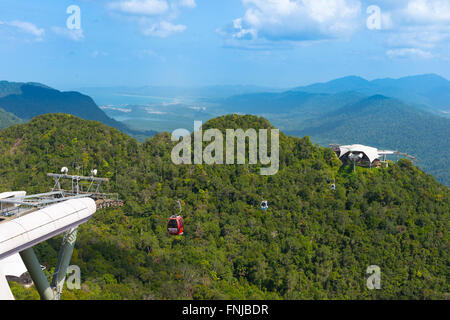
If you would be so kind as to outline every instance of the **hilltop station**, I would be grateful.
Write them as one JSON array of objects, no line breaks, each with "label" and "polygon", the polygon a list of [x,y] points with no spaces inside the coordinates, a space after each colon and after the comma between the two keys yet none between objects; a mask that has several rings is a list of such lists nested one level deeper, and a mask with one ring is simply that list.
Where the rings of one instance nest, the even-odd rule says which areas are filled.
[{"label": "hilltop station", "polygon": [[378,167],[388,167],[387,155],[388,156],[392,155],[397,157],[397,161],[400,156],[408,158],[413,161],[418,161],[415,157],[403,152],[390,150],[379,150],[376,148],[359,144],[347,145],[342,145],[332,144],[331,147],[343,164],[353,164],[354,168],[357,165],[363,167],[369,168]]}]

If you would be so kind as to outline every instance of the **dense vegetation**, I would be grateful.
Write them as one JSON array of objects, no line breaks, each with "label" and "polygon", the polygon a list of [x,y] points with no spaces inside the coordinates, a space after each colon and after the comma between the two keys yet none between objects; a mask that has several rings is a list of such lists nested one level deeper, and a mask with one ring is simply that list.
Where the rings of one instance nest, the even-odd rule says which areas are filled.
[{"label": "dense vegetation", "polygon": [[310,121],[308,126],[301,130],[291,131],[290,133],[301,136],[308,134],[315,141],[322,144],[336,143],[345,144],[352,144],[357,143],[370,145],[383,149],[398,150],[412,154],[418,159],[417,165],[427,172],[432,174],[439,181],[448,186],[450,185],[450,172],[448,162],[450,155],[450,119],[439,117],[429,113],[418,110],[398,100],[379,95],[376,95],[362,100],[354,104],[350,104],[344,107],[329,113],[323,117]]},{"label": "dense vegetation", "polygon": [[429,74],[395,79],[380,79],[369,81],[359,77],[351,76],[330,81],[297,88],[284,92],[264,92],[239,95],[216,101],[226,113],[245,113],[261,115],[269,119],[273,124],[287,133],[300,137],[308,135],[313,142],[326,146],[332,143],[345,144],[353,144],[358,143],[370,145],[378,148],[397,149],[415,156],[419,159],[418,166],[427,172],[433,174],[440,183],[450,186],[450,172],[447,160],[450,155],[450,118],[450,81],[433,74]]},{"label": "dense vegetation", "polygon": [[[344,144],[364,144],[382,149],[394,149],[414,155],[419,161],[415,164],[425,171],[434,175],[438,181],[450,187],[450,172],[447,160],[450,156],[450,119],[439,115],[428,107],[419,107],[382,95],[365,96],[360,92],[316,93],[310,93],[299,91],[289,91],[282,93],[263,93],[242,95],[233,97],[223,100],[223,107],[230,112],[243,112],[258,114],[270,119],[272,123],[287,133],[298,137],[309,136],[313,142],[326,146],[333,143]],[[349,82],[341,80],[335,90],[341,89]],[[316,88],[326,90],[327,85],[323,85]]]},{"label": "dense vegetation", "polygon": [[[273,176],[260,176],[257,165],[173,165],[169,158],[174,144],[166,133],[156,135],[142,144],[120,132],[97,122],[82,120],[73,116],[49,114],[37,117],[27,124],[16,125],[0,131],[0,191],[26,189],[29,193],[47,191],[53,184],[44,174],[77,163],[86,169],[97,168],[100,176],[111,177],[110,191],[118,192],[125,203],[124,208],[99,210],[91,221],[80,227],[79,236],[72,263],[80,266],[82,273],[82,290],[64,291],[64,299],[425,299],[448,298],[450,191],[405,159],[385,169],[358,169],[356,173],[342,165],[332,151],[312,144],[309,138],[280,137],[280,172]],[[227,128],[270,128],[268,120],[252,116],[230,115],[211,120],[204,127]],[[165,224],[169,216],[177,212],[176,199],[182,199],[186,227],[184,236],[168,237]],[[38,246],[37,251],[42,264],[50,267],[55,265],[61,239],[53,239]],[[369,265],[379,265],[382,272],[382,289],[371,291],[366,288],[366,270]],[[37,299],[37,292],[14,285],[13,290],[17,298]],[[266,213],[258,209],[262,199],[268,200],[270,208]],[[331,191],[329,180],[336,182],[336,192]]]}]

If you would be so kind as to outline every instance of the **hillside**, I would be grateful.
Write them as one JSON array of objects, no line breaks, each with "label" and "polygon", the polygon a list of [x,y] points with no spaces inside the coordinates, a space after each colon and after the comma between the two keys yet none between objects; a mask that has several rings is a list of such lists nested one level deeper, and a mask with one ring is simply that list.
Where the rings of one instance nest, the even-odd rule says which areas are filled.
[{"label": "hillside", "polygon": [[314,141],[324,144],[336,143],[343,144],[351,144],[358,143],[375,146],[381,149],[395,149],[415,155],[419,161],[417,165],[426,171],[432,174],[440,181],[446,185],[450,185],[450,173],[448,163],[450,155],[450,119],[442,118],[419,110],[398,100],[376,95],[348,105],[327,114],[320,118],[310,121],[309,126],[301,130],[288,132],[297,136],[310,135]]},{"label": "hillside", "polygon": [[[365,144],[388,149],[398,149],[414,155],[420,160],[417,165],[446,185],[450,185],[450,173],[447,162],[450,148],[450,119],[435,111],[397,99],[378,94],[367,96],[361,92],[369,92],[373,83],[358,77],[347,77],[322,84],[318,84],[281,93],[259,93],[234,96],[218,102],[223,110],[230,113],[249,113],[266,117],[276,126],[287,133],[299,137],[310,136],[313,142],[326,146],[332,143],[345,144]],[[417,79],[428,78],[419,76],[397,80],[382,80],[386,85],[391,82],[398,83],[414,83]],[[422,88],[423,93],[444,84],[445,79],[440,81],[432,81]],[[304,89],[311,92],[297,91]],[[317,93],[321,91],[328,93]]]},{"label": "hillside", "polygon": [[11,113],[7,112],[1,108],[0,109],[0,129],[2,129],[10,126],[16,124],[23,122],[22,120]]},{"label": "hillside", "polygon": [[233,96],[221,101],[221,106],[229,112],[269,114],[285,113],[294,114],[301,113],[304,118],[315,116],[319,116],[331,111],[339,108],[349,103],[355,102],[363,98],[363,95],[351,92],[347,92],[334,94],[318,93],[310,93],[298,91],[288,91],[281,93],[257,93]]},{"label": "hillside", "polygon": [[30,83],[11,82],[2,80],[1,82],[0,80],[0,97],[4,97],[9,95],[16,94],[20,95],[22,92],[21,87],[26,84],[26,85],[39,87],[51,89],[49,87],[44,85],[40,83],[28,82]]},{"label": "hillside", "polygon": [[378,94],[400,99],[414,105],[421,106],[442,116],[446,116],[450,110],[450,81],[444,78],[434,74],[421,75],[405,77],[398,79],[394,79],[388,78],[369,81],[360,77],[352,76],[337,79],[324,83],[318,83],[307,86],[295,88],[294,91],[298,91],[310,93],[322,93],[335,94],[341,92],[351,91],[360,93],[369,96]]},{"label": "hillside", "polygon": [[[64,299],[395,299],[421,299],[448,298],[450,194],[448,189],[404,159],[384,170],[359,168],[356,174],[341,165],[332,151],[312,144],[308,138],[280,137],[280,172],[273,176],[260,176],[257,165],[172,165],[170,155],[173,145],[168,134],[158,134],[142,144],[115,129],[93,121],[85,121],[73,116],[49,114],[36,117],[29,123],[0,130],[0,190],[48,191],[52,184],[44,174],[78,162],[88,169],[97,167],[100,176],[111,177],[110,191],[118,192],[125,203],[124,208],[98,211],[93,219],[81,227],[72,263],[80,266],[82,274],[82,290],[64,292]],[[253,116],[231,115],[211,120],[204,126],[222,129],[233,127],[267,128],[271,126],[267,120]],[[182,199],[186,227],[184,236],[168,238],[166,228],[167,217],[176,212],[176,199]],[[60,239],[54,239],[39,246],[38,251],[41,263],[49,267],[55,265]],[[374,263],[382,269],[382,290],[369,291],[366,287],[366,268]],[[16,298],[36,298],[36,291],[13,286]],[[269,201],[269,210],[263,213],[257,206],[264,199]],[[336,178],[337,192],[332,192],[327,181],[331,177]]]},{"label": "hillside", "polygon": [[145,132],[135,131],[130,129],[122,123],[108,117],[95,103],[91,97],[75,92],[63,92],[53,89],[41,84],[29,83],[13,83],[2,81],[0,84],[0,107],[7,111],[24,120],[28,120],[38,115],[50,113],[65,113],[77,116],[87,120],[96,120],[132,135],[143,135],[150,136],[156,133],[151,131]]},{"label": "hillside", "polygon": [[219,107],[219,113],[254,114],[268,118],[275,125],[282,130],[291,131],[306,127],[310,124],[310,121],[321,117],[350,103],[355,103],[366,97],[364,95],[353,92],[345,92],[333,94],[321,93],[309,93],[297,91],[288,91],[280,93],[267,92],[239,95],[215,101]]}]

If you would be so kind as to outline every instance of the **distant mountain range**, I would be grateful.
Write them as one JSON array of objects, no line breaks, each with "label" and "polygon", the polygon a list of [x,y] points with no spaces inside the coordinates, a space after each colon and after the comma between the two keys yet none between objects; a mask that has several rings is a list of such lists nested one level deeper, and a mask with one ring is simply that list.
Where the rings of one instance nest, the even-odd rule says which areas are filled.
[{"label": "distant mountain range", "polygon": [[[295,115],[304,120],[324,115],[328,112],[338,109],[350,103],[354,103],[364,98],[364,95],[356,92],[345,92],[332,94],[316,93],[310,93],[298,91],[289,91],[280,93],[253,93],[229,97],[218,102],[222,108],[229,112],[244,114],[246,113],[253,114],[287,114],[290,116]],[[279,124],[284,127],[286,124]]]},{"label": "distant mountain range", "polygon": [[354,76],[345,77],[324,83],[319,83],[307,86],[294,88],[293,91],[298,91],[312,93],[324,93],[333,94],[348,91],[357,92],[369,96],[378,94],[400,99],[412,104],[426,108],[434,112],[450,115],[450,82],[444,78],[434,74],[427,74],[425,75],[411,76],[398,79],[387,78],[370,81]]},{"label": "distant mountain range", "polygon": [[[151,102],[157,104],[159,100],[176,99],[177,102],[215,102],[219,101],[223,104],[230,104],[235,107],[238,100],[242,103],[247,99],[259,99],[258,103],[269,108],[273,106],[272,102],[282,103],[284,108],[288,108],[295,103],[295,99],[309,99],[305,93],[314,94],[338,94],[342,97],[347,98],[344,93],[358,94],[362,96],[382,95],[399,99],[414,105],[445,116],[450,117],[450,81],[438,75],[431,74],[411,76],[396,79],[386,78],[369,81],[363,78],[355,76],[349,76],[322,83],[288,89],[273,88],[260,86],[240,85],[207,86],[199,87],[153,86],[129,87],[84,87],[76,90],[92,97],[100,104],[143,104]],[[247,109],[252,106],[243,105]]]},{"label": "distant mountain range", "polygon": [[[18,118],[9,122],[14,122],[21,121],[18,119],[28,120],[38,115],[50,113],[65,113],[74,115],[87,120],[96,120],[132,135],[142,135],[151,136],[157,132],[151,131],[142,132],[130,129],[124,124],[109,117],[99,108],[91,97],[82,94],[78,92],[62,92],[41,84],[35,83],[15,83],[4,81],[0,81],[0,108]],[[5,119],[7,115],[3,114],[0,119]]]},{"label": "distant mountain range", "polygon": [[384,79],[369,81],[359,77],[347,77],[331,81],[293,89],[289,91],[278,93],[254,93],[234,96],[216,101],[228,113],[255,114],[265,116],[276,126],[290,134],[302,137],[308,134],[314,142],[326,145],[333,143],[346,144],[361,143],[381,148],[396,149],[412,154],[419,159],[418,166],[431,173],[444,184],[450,185],[450,169],[448,163],[450,152],[450,85],[449,81],[436,75],[420,75],[420,76],[397,79]]},{"label": "distant mountain range", "polygon": [[0,120],[0,127],[5,127],[45,113],[69,113],[88,120],[96,120],[136,137],[153,136],[155,127],[158,131],[170,131],[174,128],[191,128],[194,120],[203,120],[230,113],[261,115],[268,118],[275,126],[292,135],[311,137],[312,141],[324,145],[335,143],[343,144],[360,143],[382,148],[395,149],[412,154],[419,159],[419,166],[436,177],[442,183],[450,186],[450,171],[447,160],[450,156],[450,82],[439,76],[430,74],[394,79],[381,79],[369,81],[359,77],[352,76],[284,91],[252,86],[214,86],[197,88],[147,87],[84,88],[82,92],[93,94],[93,98],[104,106],[100,109],[91,97],[77,92],[61,92],[39,83],[24,83],[0,82]]}]

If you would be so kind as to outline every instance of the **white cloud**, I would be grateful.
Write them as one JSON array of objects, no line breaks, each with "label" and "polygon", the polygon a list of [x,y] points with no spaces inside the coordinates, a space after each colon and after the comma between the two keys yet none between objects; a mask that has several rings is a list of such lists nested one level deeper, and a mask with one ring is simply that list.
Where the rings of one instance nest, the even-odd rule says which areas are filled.
[{"label": "white cloud", "polygon": [[41,37],[45,34],[45,30],[43,28],[39,28],[33,24],[29,22],[15,20],[8,23],[11,26],[17,27],[18,28],[24,32],[31,34],[37,37]]},{"label": "white cloud", "polygon": [[96,50],[92,53],[92,57],[94,58],[101,57],[105,57],[109,55],[108,53],[103,51]]},{"label": "white cloud", "polygon": [[[412,56],[425,58],[434,57],[444,57],[439,51],[448,52],[450,36],[450,0],[379,0],[375,2],[371,0],[241,0],[245,11],[241,17],[237,17],[226,27],[216,31],[225,38],[225,43],[234,47],[253,48],[265,47],[276,44],[278,49],[280,42],[296,45],[332,39],[349,38],[357,32],[378,32],[386,49],[391,57]],[[366,30],[366,20],[375,13],[370,7],[376,7],[380,9],[380,16],[379,30]]]},{"label": "white cloud", "polygon": [[84,39],[84,34],[82,29],[75,29],[71,30],[67,28],[58,27],[54,26],[53,28],[52,26],[52,31],[57,35],[65,37],[74,41],[80,41]]},{"label": "white cloud", "polygon": [[433,52],[438,51],[444,46],[448,45],[450,38],[450,0],[400,0],[396,7],[391,9],[389,13],[392,19],[392,27],[386,37],[386,45],[395,49],[388,51],[388,56],[393,57],[401,57],[411,56],[424,58],[437,57]]},{"label": "white cloud", "polygon": [[7,22],[3,21],[0,21],[0,25],[4,25],[9,26],[15,28],[20,31],[34,36],[37,41],[41,41],[42,40],[44,35],[45,35],[45,29],[37,27],[37,26],[32,23],[24,21],[16,20]]},{"label": "white cloud", "polygon": [[404,16],[409,20],[414,22],[423,23],[428,23],[435,24],[441,22],[446,23],[450,23],[450,1],[446,0],[410,0],[403,12]]},{"label": "white cloud", "polygon": [[122,12],[131,14],[148,15],[159,15],[163,14],[168,11],[169,7],[168,3],[164,0],[129,0],[125,1],[120,1],[109,4],[109,9],[117,10]]},{"label": "white cloud", "polygon": [[169,36],[173,34],[182,32],[186,30],[186,26],[180,24],[176,25],[166,21],[162,21],[158,23],[155,23],[144,29],[142,31],[143,34],[149,36],[154,36],[164,38]]},{"label": "white cloud", "polygon": [[391,58],[416,58],[429,59],[434,57],[434,55],[430,52],[415,48],[402,48],[400,49],[392,49],[387,51],[386,54]]},{"label": "white cloud", "polygon": [[149,49],[145,49],[143,50],[139,50],[137,54],[139,58],[147,58],[149,57],[153,59],[156,59],[162,62],[166,62],[166,58],[164,56],[160,55],[156,52],[153,50]]},{"label": "white cloud", "polygon": [[195,0],[125,0],[111,3],[108,7],[111,10],[117,11],[127,14],[130,21],[138,22],[142,34],[148,36],[159,37],[163,38],[178,33],[184,32],[187,28],[185,25],[174,23],[183,8],[195,8],[197,5]]},{"label": "white cloud", "polygon": [[361,5],[360,1],[354,0],[241,0],[246,10],[244,16],[234,20],[232,25],[227,32],[233,39],[265,39],[273,41],[280,40],[305,41],[334,38],[346,36],[353,33],[359,26],[360,22],[358,21],[361,11]]},{"label": "white cloud", "polygon": [[386,42],[389,46],[394,47],[404,46],[420,48],[427,49],[431,49],[441,44],[446,42],[446,40],[450,39],[450,30],[443,30],[439,28],[427,27],[429,28],[411,27],[405,27],[407,28],[402,28],[397,31],[393,32],[386,37]]},{"label": "white cloud", "polygon": [[180,0],[179,5],[183,7],[191,8],[195,8],[196,7],[196,3],[195,0]]}]

